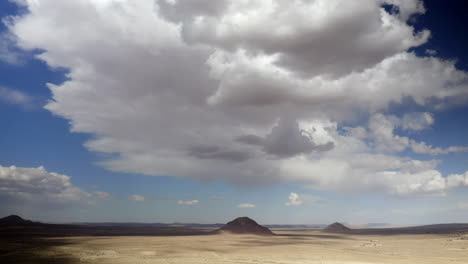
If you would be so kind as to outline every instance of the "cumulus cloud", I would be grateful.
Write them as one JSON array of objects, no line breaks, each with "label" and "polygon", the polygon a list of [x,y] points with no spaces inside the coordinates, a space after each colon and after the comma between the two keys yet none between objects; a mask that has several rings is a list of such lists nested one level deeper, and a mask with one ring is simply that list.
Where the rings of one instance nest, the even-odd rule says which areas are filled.
[{"label": "cumulus cloud", "polygon": [[453,146],[445,148],[435,147],[432,146],[424,142],[417,142],[413,140],[411,140],[411,148],[413,152],[423,154],[438,155],[443,154],[447,154],[457,152],[468,152],[468,146]]},{"label": "cumulus cloud", "polygon": [[72,184],[70,176],[60,174],[53,172],[48,172],[44,167],[30,168],[17,167],[15,166],[5,167],[0,165],[0,195],[3,199],[0,199],[4,206],[14,203],[25,205],[46,205],[51,207],[56,206],[66,206],[72,204],[90,203],[91,194]]},{"label": "cumulus cloud", "polygon": [[159,4],[162,10],[162,15],[174,22],[178,22],[183,20],[188,21],[192,20],[197,16],[215,16],[219,14],[227,7],[228,1],[226,0],[220,0],[216,1],[208,0],[193,0],[189,1],[183,0],[164,0],[159,2]]},{"label": "cumulus cloud", "polygon": [[[420,32],[414,33],[412,28],[405,23],[409,14],[420,13],[424,10],[413,8],[405,8],[405,16],[397,17],[387,13],[381,8],[381,4],[386,1],[367,0],[356,3],[341,0],[333,1],[322,0],[316,1],[302,1],[267,0],[263,1],[225,1],[224,11],[214,15],[198,17],[182,24],[183,38],[190,43],[200,43],[216,46],[226,50],[244,49],[256,53],[263,53],[267,55],[277,55],[275,63],[291,71],[309,76],[313,74],[322,74],[335,76],[345,74],[355,70],[360,71],[376,63],[389,56],[406,50],[411,47],[420,45],[426,42],[430,34],[427,30]],[[403,3],[392,1],[396,5],[403,8]],[[412,0],[415,4],[420,1]]]},{"label": "cumulus cloud", "polygon": [[191,156],[202,159],[222,159],[230,161],[235,161],[239,162],[244,161],[250,158],[251,153],[247,152],[238,151],[232,150],[226,150],[221,148],[217,146],[196,146],[189,148],[188,154]]},{"label": "cumulus cloud", "polygon": [[448,188],[454,188],[463,187],[467,187],[468,185],[468,171],[463,174],[453,174],[449,175],[446,179],[446,184]]},{"label": "cumulus cloud", "polygon": [[245,203],[244,204],[240,204],[236,206],[239,208],[253,208],[257,207],[253,204]]},{"label": "cumulus cloud", "polygon": [[178,202],[179,205],[189,205],[189,206],[198,204],[199,202],[199,200],[190,200],[186,201],[180,200]]},{"label": "cumulus cloud", "polygon": [[312,136],[306,131],[300,129],[297,121],[293,120],[287,120],[281,119],[278,123],[264,139],[264,148],[265,152],[279,156],[294,156],[301,153],[308,153],[314,151],[326,151],[333,148],[333,142],[329,142],[323,145],[316,145],[313,141]]},{"label": "cumulus cloud", "polygon": [[142,202],[146,200],[146,198],[144,196],[135,194],[136,195],[131,195],[129,198],[131,201]]},{"label": "cumulus cloud", "polygon": [[369,124],[369,128],[378,147],[388,150],[397,151],[402,151],[408,147],[409,143],[409,139],[406,137],[401,137],[394,134],[395,125],[382,114],[376,114],[370,119]]},{"label": "cumulus cloud", "polygon": [[408,113],[404,114],[401,120],[399,125],[404,129],[409,130],[419,131],[422,130],[429,128],[430,126],[434,124],[434,118],[432,114],[427,112],[414,112],[412,113]]},{"label": "cumulus cloud", "polygon": [[434,56],[438,54],[439,53],[435,50],[431,49],[427,49],[426,48],[425,53],[430,56]]},{"label": "cumulus cloud", "polygon": [[14,35],[5,33],[1,33],[0,36],[0,61],[13,65],[20,65],[24,63],[24,54],[18,50],[16,46],[15,47],[15,42]]},{"label": "cumulus cloud", "polygon": [[369,122],[369,127],[372,137],[376,144],[376,148],[391,151],[395,151],[400,152],[408,148],[410,148],[414,153],[435,155],[446,154],[456,152],[464,152],[468,151],[468,146],[453,146],[445,148],[434,147],[424,142],[419,142],[411,139],[405,136],[400,136],[395,133],[395,129],[399,128],[416,131],[422,130],[427,128],[435,122],[431,114],[427,113],[412,113],[406,114],[400,119],[395,116],[386,116],[380,113],[379,113],[372,116]]},{"label": "cumulus cloud", "polygon": [[13,89],[6,87],[0,86],[0,102],[11,104],[18,105],[26,109],[30,109],[33,107],[34,103],[34,98],[31,96],[23,92]]},{"label": "cumulus cloud", "polygon": [[[227,1],[211,0],[152,0],[130,1],[122,0],[86,1],[23,0],[29,12],[12,19],[9,28],[20,48],[28,50],[43,50],[36,56],[52,67],[69,68],[68,81],[58,85],[48,84],[53,96],[46,107],[52,113],[70,120],[71,131],[95,135],[85,145],[90,151],[117,154],[99,164],[113,171],[225,181],[239,185],[267,184],[286,181],[302,182],[322,189],[371,191],[379,188],[392,194],[432,191],[432,179],[438,182],[437,161],[421,161],[398,156],[405,149],[434,154],[459,151],[460,147],[439,148],[398,134],[399,130],[422,131],[432,125],[434,120],[429,111],[454,101],[464,103],[468,98],[468,74],[456,68],[455,62],[441,59],[435,56],[419,57],[409,49],[426,43],[430,34],[429,30],[417,31],[408,22],[411,17],[426,12],[422,2],[417,0],[365,0],[361,1],[329,0],[304,1],[268,0]],[[408,98],[429,112],[399,116],[397,122],[382,112]],[[369,124],[350,125],[359,116],[370,116]],[[400,12],[386,12],[382,3],[393,4]]]},{"label": "cumulus cloud", "polygon": [[265,153],[281,157],[286,157],[295,156],[303,153],[307,154],[313,151],[328,151],[334,147],[333,142],[328,142],[321,145],[314,143],[312,135],[309,131],[304,130],[300,128],[298,122],[295,120],[281,118],[278,122],[272,129],[270,133],[263,137],[255,135],[243,135],[238,137],[237,141],[247,144],[253,145],[262,146],[263,150]]},{"label": "cumulus cloud", "polygon": [[297,193],[291,192],[288,198],[290,200],[284,205],[291,206],[297,206],[302,205],[303,202],[301,198]]},{"label": "cumulus cloud", "polygon": [[[463,175],[449,175],[445,177],[437,170],[433,169],[438,162],[430,161],[398,160],[391,157],[379,157],[376,161],[376,157],[369,156],[363,157],[355,158],[349,163],[330,160],[328,161],[322,161],[318,164],[311,165],[307,165],[299,161],[288,165],[285,169],[298,175],[302,172],[302,177],[307,178],[315,183],[312,188],[317,189],[350,191],[369,190],[385,192],[395,196],[404,197],[444,196],[449,191],[454,188],[461,188],[467,187]],[[339,167],[330,171],[331,178],[319,177],[314,176],[315,173],[325,173],[320,170],[319,164]],[[364,165],[363,162],[372,162],[374,161],[382,164]],[[301,165],[306,167],[292,167]],[[360,167],[363,165],[367,167]]]}]

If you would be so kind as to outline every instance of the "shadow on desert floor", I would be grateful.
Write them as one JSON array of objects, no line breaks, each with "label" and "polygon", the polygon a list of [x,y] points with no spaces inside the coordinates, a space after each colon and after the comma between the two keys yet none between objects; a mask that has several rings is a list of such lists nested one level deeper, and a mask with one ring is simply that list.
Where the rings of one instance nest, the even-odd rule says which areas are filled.
[{"label": "shadow on desert floor", "polygon": [[71,245],[75,243],[68,239],[54,239],[32,238],[10,238],[0,240],[0,263],[29,264],[69,264],[78,263],[79,259],[63,254],[63,255],[51,253],[53,247]]}]

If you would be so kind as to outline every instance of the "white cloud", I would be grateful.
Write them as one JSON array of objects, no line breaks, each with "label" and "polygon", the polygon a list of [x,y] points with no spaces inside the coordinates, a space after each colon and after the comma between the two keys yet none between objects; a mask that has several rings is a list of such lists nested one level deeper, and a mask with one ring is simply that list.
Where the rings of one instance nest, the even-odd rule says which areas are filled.
[{"label": "white cloud", "polygon": [[236,206],[239,208],[253,208],[257,207],[253,204],[245,203],[244,204],[240,204]]},{"label": "white cloud", "polygon": [[418,131],[426,129],[433,125],[435,120],[432,114],[427,112],[411,112],[413,113],[408,113],[404,114],[399,124],[403,129],[410,130]]},{"label": "white cloud", "polygon": [[179,205],[195,205],[199,203],[199,200],[190,200],[186,201],[180,200],[178,202]]},{"label": "white cloud", "polygon": [[302,205],[303,202],[301,198],[297,193],[291,192],[288,198],[289,200],[289,202],[285,203],[285,205],[290,206],[297,206]]},{"label": "white cloud", "polygon": [[427,49],[426,48],[425,53],[430,56],[434,56],[438,54],[438,52],[436,50],[432,49]]},{"label": "white cloud", "polygon": [[108,200],[112,197],[109,193],[101,191],[95,191],[94,193],[99,199],[104,200]]},{"label": "white cloud", "polygon": [[447,177],[446,182],[448,188],[449,188],[468,187],[468,171],[463,174],[452,174]]},{"label": "white cloud", "polygon": [[453,146],[445,148],[434,147],[424,142],[418,142],[411,140],[411,148],[413,152],[423,154],[437,155],[458,152],[468,152],[468,146]]},{"label": "white cloud", "polygon": [[[277,57],[276,63],[289,70],[308,76],[315,74],[320,74],[336,76],[348,73],[354,70],[360,71],[390,56],[406,50],[411,47],[425,43],[430,35],[429,31],[424,31],[414,34],[412,27],[406,24],[407,16],[399,18],[386,13],[380,6],[383,1],[377,0],[364,0],[357,3],[352,1],[340,0],[331,1],[327,0],[309,1],[261,0],[263,1],[225,1],[224,11],[214,15],[198,17],[184,22],[182,28],[184,38],[190,43],[201,43],[218,47],[227,50],[243,49]],[[407,14],[422,13],[421,9],[407,9]],[[402,8],[404,3],[394,3]],[[415,3],[420,1],[409,1]]]},{"label": "white cloud", "polygon": [[31,96],[23,92],[13,89],[6,87],[0,86],[0,102],[2,102],[10,104],[18,105],[26,109],[30,109],[33,107],[34,103],[34,98]]},{"label": "white cloud", "polygon": [[369,128],[376,143],[378,148],[385,150],[394,151],[400,152],[406,149],[409,145],[410,139],[406,137],[402,137],[394,134],[394,130],[396,126],[394,122],[389,118],[384,115],[379,113],[372,116],[369,122]]},{"label": "white cloud", "polygon": [[135,194],[136,195],[132,195],[128,198],[133,201],[141,202],[145,201],[145,197],[144,196]]},{"label": "white cloud", "polygon": [[2,206],[6,206],[12,203],[17,203],[25,206],[30,205],[32,206],[37,205],[49,207],[58,206],[66,206],[71,204],[90,203],[90,194],[71,183],[71,177],[53,172],[46,171],[44,167],[32,168],[25,168],[13,166],[5,167],[0,165],[0,196],[3,197],[2,202]]},{"label": "white cloud", "polygon": [[[398,159],[388,156],[377,157],[367,156],[354,158],[348,162],[344,162],[335,160],[323,160],[318,163],[312,162],[296,161],[285,165],[284,170],[315,184],[310,188],[329,190],[351,191],[358,192],[364,190],[378,192],[385,192],[397,196],[403,197],[426,196],[444,196],[449,190],[468,186],[465,182],[465,178],[460,175],[450,175],[445,177],[438,171],[432,168],[438,163],[433,162]],[[328,178],[315,175],[325,175],[327,169],[324,168],[328,168]],[[377,158],[376,162],[381,164],[370,164]]]},{"label": "white cloud", "polygon": [[387,116],[379,113],[372,116],[369,123],[369,129],[378,149],[400,152],[410,147],[412,151],[416,153],[423,154],[438,155],[456,152],[464,152],[468,151],[468,146],[453,146],[445,148],[434,147],[424,142],[419,142],[404,136],[399,136],[394,133],[394,130],[399,127],[406,130],[412,130],[417,131],[425,129],[434,123],[434,119],[430,113],[412,113],[406,114],[400,119],[394,116]]},{"label": "white cloud", "polygon": [[0,61],[2,61],[9,64],[16,65],[20,65],[24,63],[24,54],[19,51],[15,46],[15,40],[13,35],[11,34],[2,33],[1,35],[0,33]]},{"label": "white cloud", "polygon": [[[468,73],[456,69],[454,62],[434,57],[419,57],[407,49],[426,43],[430,31],[417,32],[407,22],[411,15],[425,13],[421,1],[377,0],[352,1],[338,0],[297,1],[273,0],[220,1],[216,0],[178,1],[128,0],[84,1],[25,0],[29,11],[11,23],[10,28],[21,48],[45,50],[37,56],[52,67],[65,67],[70,70],[68,82],[58,85],[48,84],[54,97],[45,107],[52,113],[70,120],[72,131],[95,135],[84,145],[91,151],[117,154],[99,164],[113,171],[225,181],[239,185],[249,185],[288,181],[299,182],[323,189],[370,191],[378,189],[394,194],[434,190],[432,180],[438,181],[437,161],[420,161],[398,156],[398,152],[410,148],[419,153],[438,154],[457,151],[464,147],[439,148],[398,134],[398,130],[421,131],[435,123],[432,115],[426,112],[404,115],[397,122],[380,112],[409,98],[430,111],[456,100],[463,103],[468,99]],[[369,126],[361,125],[342,130],[344,121],[348,126],[360,116],[370,116]],[[401,13],[392,15],[380,8],[383,2],[397,5]]]}]

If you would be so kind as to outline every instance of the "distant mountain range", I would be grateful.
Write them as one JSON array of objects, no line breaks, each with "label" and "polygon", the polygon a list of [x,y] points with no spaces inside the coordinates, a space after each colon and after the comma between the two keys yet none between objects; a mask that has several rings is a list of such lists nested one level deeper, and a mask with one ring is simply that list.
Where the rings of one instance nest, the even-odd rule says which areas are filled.
[{"label": "distant mountain range", "polygon": [[[173,223],[152,223],[130,222],[74,222],[73,224],[81,225],[104,226],[162,226],[160,227],[175,226],[195,227],[202,228],[219,228],[225,225],[221,223],[209,224],[187,223],[181,223],[177,222]],[[279,224],[262,225],[269,228],[322,228],[326,226],[325,224],[313,224],[309,225],[303,224],[304,225],[293,224],[291,225]]]},{"label": "distant mountain range", "polygon": [[77,225],[98,226],[144,226],[165,227],[174,227],[181,226],[186,227],[207,228],[218,228],[223,226],[224,224],[219,223],[211,224],[186,223],[180,223],[176,222],[174,223],[151,223],[131,222],[74,222],[69,224],[72,224]]},{"label": "distant mountain range", "polygon": [[[25,234],[67,236],[73,234],[80,235],[178,235],[213,234],[214,230],[226,230],[235,233],[270,233],[270,228],[273,229],[289,228],[294,229],[320,229],[325,232],[337,233],[358,234],[424,234],[428,233],[435,234],[464,232],[468,232],[468,223],[462,223],[439,224],[418,226],[402,227],[381,227],[386,224],[377,223],[371,224],[357,228],[349,228],[345,224],[335,223],[328,226],[322,225],[268,225],[260,226],[252,219],[245,217],[238,218],[225,225],[220,223],[212,224],[182,223],[137,223],[133,222],[121,223],[110,222],[92,223],[75,223],[61,224],[43,223],[26,220],[17,215],[11,215],[0,219],[0,234],[4,235],[8,234],[12,235],[20,233]],[[26,227],[21,229],[13,228],[19,226]]]}]

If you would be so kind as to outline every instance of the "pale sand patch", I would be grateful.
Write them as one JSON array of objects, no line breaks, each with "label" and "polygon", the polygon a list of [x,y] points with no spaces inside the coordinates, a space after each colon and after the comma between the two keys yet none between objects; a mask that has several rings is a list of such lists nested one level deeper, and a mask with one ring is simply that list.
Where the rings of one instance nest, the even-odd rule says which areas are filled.
[{"label": "pale sand patch", "polygon": [[147,256],[155,256],[156,254],[156,252],[152,251],[142,251],[141,250],[140,255]]},{"label": "pale sand patch", "polygon": [[154,264],[163,263],[168,264],[185,263],[202,264],[232,263],[257,264],[265,263],[274,264],[304,264],[308,263],[317,264],[442,264],[446,263],[457,264],[466,264],[468,259],[468,240],[459,239],[464,236],[448,235],[354,235],[327,234],[316,231],[275,230],[276,236],[232,235],[226,234],[203,236],[171,236],[165,237],[159,236],[93,237],[84,237],[62,238],[67,240],[67,245],[54,247],[49,250],[61,256],[68,255],[78,256],[78,263],[101,264],[120,264],[137,263]]}]

